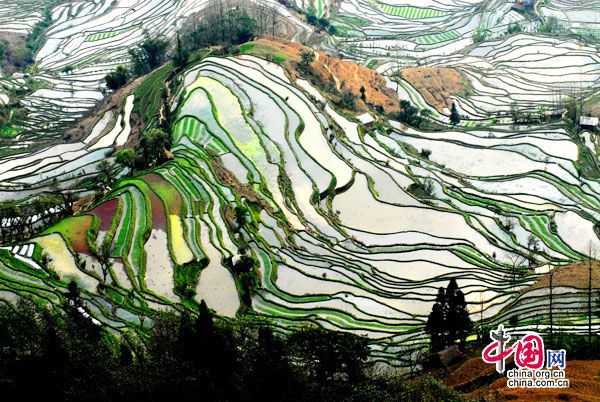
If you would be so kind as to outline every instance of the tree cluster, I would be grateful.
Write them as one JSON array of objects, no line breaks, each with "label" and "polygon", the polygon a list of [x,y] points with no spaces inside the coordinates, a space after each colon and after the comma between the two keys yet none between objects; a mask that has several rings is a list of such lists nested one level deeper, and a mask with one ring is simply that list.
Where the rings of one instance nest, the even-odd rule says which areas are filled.
[{"label": "tree cluster", "polygon": [[166,152],[172,147],[172,139],[170,134],[159,128],[150,128],[141,134],[139,145],[136,149],[126,148],[120,150],[115,153],[115,161],[120,165],[131,170],[140,169],[144,169],[162,164],[168,159]]},{"label": "tree cluster", "polygon": [[154,401],[177,400],[230,401],[458,401],[458,395],[430,377],[407,379],[395,373],[377,374],[367,360],[368,352],[366,339],[352,334],[333,332],[316,328],[307,328],[288,336],[278,335],[266,326],[227,321],[215,321],[202,301],[197,318],[188,314],[160,313],[144,331],[144,339],[131,335],[115,336],[94,324],[77,309],[86,308],[76,286],[70,285],[63,308],[51,310],[22,300],[15,307],[0,303],[0,391],[4,395],[18,395],[24,400],[36,399],[70,401],[118,401],[133,400]]},{"label": "tree cluster", "polygon": [[337,33],[337,29],[335,26],[331,25],[329,20],[324,17],[320,17],[322,18],[317,17],[315,8],[312,5],[307,8],[306,14],[306,18],[308,23],[319,28],[327,31],[333,35]]},{"label": "tree cluster", "polygon": [[[25,202],[18,202],[8,201],[0,203],[0,222],[10,222],[10,225],[4,226],[0,225],[0,242],[4,243],[19,242],[26,240],[41,230],[62,218],[69,215],[75,198],[73,193],[66,191],[58,191],[54,194],[43,194],[30,199]],[[39,219],[33,219],[34,216],[39,216]],[[54,208],[54,213],[48,212]]]},{"label": "tree cluster", "polygon": [[135,75],[144,75],[161,65],[167,59],[167,50],[169,46],[169,41],[156,37],[150,37],[147,33],[145,40],[135,48],[129,51],[132,61],[132,68]]},{"label": "tree cluster", "polygon": [[[269,25],[272,27],[276,22],[277,18],[270,13],[266,14],[263,12],[259,24],[254,17],[257,13],[253,13],[254,8],[244,2],[240,2],[231,0],[219,0],[210,3],[204,11],[201,18],[196,24],[194,29],[190,32],[185,34],[183,41],[189,49],[194,50],[214,46],[235,46],[246,42],[259,33],[259,25],[264,31]],[[271,24],[263,18],[271,16]]]},{"label": "tree cluster", "polygon": [[434,305],[426,323],[425,332],[430,336],[431,342],[431,351],[436,352],[454,344],[459,341],[461,347],[464,347],[466,339],[473,327],[467,308],[467,304],[463,293],[459,288],[455,279],[451,279],[446,289],[440,287]]},{"label": "tree cluster", "polygon": [[400,105],[401,109],[400,112],[396,112],[390,113],[390,118],[404,123],[412,126],[419,127],[423,120],[423,117],[418,114],[420,114],[419,109],[412,105],[409,101],[405,100],[401,100]]},{"label": "tree cluster", "polygon": [[126,85],[130,77],[130,73],[128,69],[123,65],[119,65],[114,71],[108,74],[105,78],[106,84],[108,88],[112,90],[116,90]]}]

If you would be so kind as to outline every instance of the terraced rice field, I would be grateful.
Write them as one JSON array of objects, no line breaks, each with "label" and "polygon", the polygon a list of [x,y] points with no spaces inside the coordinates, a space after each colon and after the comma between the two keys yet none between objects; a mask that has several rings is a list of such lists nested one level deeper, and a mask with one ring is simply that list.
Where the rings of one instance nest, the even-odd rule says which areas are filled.
[{"label": "terraced rice field", "polygon": [[433,18],[443,16],[448,14],[444,11],[432,9],[415,7],[395,6],[378,2],[378,5],[384,13],[409,19],[420,19]]},{"label": "terraced rice field", "polygon": [[[329,108],[321,111],[284,74],[280,66],[248,56],[233,58],[208,58],[184,74],[175,110],[173,160],[150,174],[121,181],[100,205],[79,216],[88,218],[86,238],[93,247],[109,241],[113,263],[109,275],[110,292],[100,293],[96,287],[102,275],[97,262],[89,255],[92,267],[82,271],[75,263],[76,257],[90,254],[84,246],[75,246],[69,225],[58,225],[36,240],[60,275],[53,279],[28,264],[18,268],[6,266],[13,260],[2,260],[1,289],[45,300],[61,299],[65,280],[75,277],[84,286],[90,316],[118,331],[134,326],[152,310],[187,303],[176,282],[176,273],[185,263],[205,266],[192,286],[195,300],[206,300],[209,306],[224,316],[234,316],[241,305],[238,278],[223,264],[229,257],[238,258],[240,236],[257,262],[262,286],[251,298],[250,316],[267,317],[285,332],[308,322],[369,336],[374,357],[399,361],[401,354],[422,346],[426,340],[421,330],[437,291],[453,276],[465,291],[473,313],[492,323],[518,313],[523,326],[535,326],[545,308],[543,292],[515,298],[521,288],[534,283],[537,277],[531,273],[510,284],[511,258],[517,254],[530,255],[540,264],[564,264],[583,259],[588,240],[599,244],[592,225],[600,219],[600,185],[579,176],[575,167],[579,149],[567,133],[554,127],[535,127],[515,133],[507,125],[488,130],[450,131],[431,133],[397,127],[390,132],[358,132],[358,126]],[[263,207],[251,213],[254,225],[235,235],[222,207],[247,204],[250,196]],[[407,190],[410,185],[428,180],[434,185],[429,199],[419,199]],[[418,151],[424,147],[433,151],[429,159],[423,159]],[[216,165],[225,165],[233,175],[228,179]],[[565,306],[579,297],[566,291]],[[316,90],[305,81],[301,86],[314,94]],[[538,239],[535,251],[530,248],[531,238]]]},{"label": "terraced rice field", "polygon": [[[451,66],[465,72],[473,88],[469,95],[456,98],[462,114],[472,120],[486,121],[492,116],[501,118],[507,115],[511,104],[516,104],[522,111],[533,112],[541,106],[552,109],[565,100],[566,95],[581,87],[587,96],[599,88],[597,47],[580,43],[571,37],[550,37],[535,34],[540,23],[512,10],[510,4],[503,0],[494,0],[482,3],[474,0],[446,0],[425,2],[409,0],[387,4],[380,1],[357,0],[343,2],[333,20],[341,35],[321,45],[326,50],[345,49],[350,58],[366,65],[377,59],[378,71],[390,75],[400,68],[418,65]],[[557,17],[561,28],[582,34],[595,32],[599,2],[593,0],[581,2],[558,1],[549,6],[541,6],[541,15]],[[507,36],[509,24],[518,22],[525,33]],[[474,40],[478,31],[488,32],[488,40],[477,45]],[[419,102],[403,90],[399,95],[414,102]],[[473,45],[477,46],[465,55],[460,54]],[[475,125],[472,121],[463,123],[467,127]],[[448,121],[442,117],[435,117],[441,121]],[[420,107],[432,108],[425,104]]]},{"label": "terraced rice field", "polygon": [[[349,57],[367,64],[375,60],[379,71],[390,75],[400,67],[420,61],[461,70],[472,86],[472,93],[457,95],[454,99],[466,120],[460,127],[433,132],[416,130],[392,121],[389,128],[369,129],[340,114],[307,80],[292,82],[281,66],[249,56],[209,57],[179,74],[172,107],[173,159],[157,169],[119,180],[98,204],[54,226],[27,243],[6,246],[0,250],[0,300],[11,302],[21,295],[43,303],[59,303],[71,278],[81,285],[88,315],[114,331],[138,330],[158,310],[192,308],[202,299],[221,316],[266,320],[285,333],[309,323],[368,336],[373,357],[401,364],[427,341],[422,329],[439,287],[455,277],[466,295],[472,317],[494,325],[518,314],[521,328],[545,328],[547,290],[531,287],[549,267],[583,261],[589,244],[600,246],[596,233],[600,219],[600,183],[581,174],[581,155],[584,148],[595,158],[598,142],[589,131],[581,142],[558,124],[512,127],[503,116],[514,102],[525,110],[554,105],[557,85],[581,83],[592,92],[600,81],[598,50],[594,45],[578,43],[574,38],[552,37],[527,32],[500,38],[499,31],[518,18],[497,1],[489,1],[480,11],[475,0],[404,1],[395,6],[367,0],[343,1],[334,19],[346,28],[337,45],[344,49],[355,46]],[[23,100],[40,135],[54,136],[103,97],[98,86],[106,72],[127,60],[127,49],[142,40],[144,26],[170,36],[180,19],[202,8],[206,2],[186,0],[171,2],[143,0],[135,2],[74,2],[57,6],[47,42],[36,57],[40,79],[51,83]],[[154,73],[117,108],[98,117],[90,133],[82,139],[0,159],[0,200],[19,198],[43,190],[57,181],[64,189],[95,174],[99,163],[130,139],[132,114],[150,113],[171,67],[167,66]],[[584,331],[579,302],[586,296],[570,285],[555,290],[556,309],[565,330]],[[231,266],[244,255],[255,259],[260,285],[249,295],[241,278]],[[445,124],[447,117],[432,109],[408,82],[400,79],[395,89],[419,108],[432,110],[431,118]],[[93,252],[104,245],[110,249],[110,267],[104,284],[104,272]],[[236,206],[247,206],[249,224],[236,230],[231,220]],[[514,277],[516,256],[526,256],[539,268]],[[492,38],[472,47],[474,32],[482,27],[492,32]],[[312,2],[320,17],[328,15],[331,2]],[[26,130],[17,140],[24,144],[38,137]],[[569,2],[555,1],[552,6],[567,13]],[[425,196],[413,189],[426,183],[432,190]],[[61,71],[67,64],[76,67],[71,75]],[[322,45],[332,50],[333,39]],[[491,116],[503,117],[492,125]],[[47,258],[50,271],[41,266]]]}]

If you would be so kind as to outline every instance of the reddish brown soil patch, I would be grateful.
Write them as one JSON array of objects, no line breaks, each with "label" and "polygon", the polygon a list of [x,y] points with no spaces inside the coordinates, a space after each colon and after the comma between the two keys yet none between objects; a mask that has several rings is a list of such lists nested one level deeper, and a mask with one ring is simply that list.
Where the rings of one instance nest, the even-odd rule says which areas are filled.
[{"label": "reddish brown soil patch", "polygon": [[99,205],[89,212],[89,213],[97,216],[100,221],[100,230],[107,231],[111,228],[114,217],[115,217],[119,201],[116,197],[103,203]]},{"label": "reddish brown soil patch", "polygon": [[[142,188],[142,190],[149,200],[150,200],[150,204],[153,228],[162,230],[166,231],[167,225],[167,220],[166,213],[163,202],[159,196],[150,188],[147,190]],[[147,175],[140,178],[146,180]]]},{"label": "reddish brown soil patch", "polygon": [[420,92],[428,104],[436,108],[438,112],[443,113],[444,108],[450,109],[452,105],[451,96],[465,92],[466,88],[465,80],[457,70],[451,68],[441,67],[413,67],[402,70],[402,77]]},{"label": "reddish brown soil patch", "polygon": [[66,230],[62,230],[61,232],[67,242],[71,244],[77,253],[91,255],[87,242],[87,232],[92,228],[93,218],[91,215],[82,215],[76,217],[68,218],[68,225],[64,225]]},{"label": "reddish brown soil patch", "polygon": [[[528,389],[524,388],[512,389],[506,386],[507,378],[502,378],[497,380],[488,387],[481,388],[465,396],[472,399],[479,398],[483,396],[489,397],[494,396],[499,400],[512,400],[536,402],[541,401],[600,401],[600,379],[597,377],[600,372],[600,361],[595,360],[593,361],[567,361],[566,375],[570,382],[570,387],[561,389]],[[491,399],[478,399],[481,400],[493,400]]]},{"label": "reddish brown soil patch", "polygon": [[[317,52],[315,59],[312,64],[313,78],[320,88],[331,88],[330,95],[337,96],[344,91],[351,91],[357,97],[356,106],[358,110],[367,110],[366,104],[360,99],[361,94],[360,90],[364,85],[366,102],[374,107],[381,107],[387,112],[400,111],[399,100],[397,94],[393,89],[387,87],[383,76],[375,71],[352,62],[332,57],[323,52]],[[270,37],[262,37],[253,42],[255,46],[251,53],[264,58],[269,53],[273,54],[278,53],[286,58],[285,66],[293,80],[297,74],[297,64],[301,59],[300,52],[305,51],[312,51],[310,48],[278,38]]]},{"label": "reddish brown soil patch", "polygon": [[[555,268],[553,278],[553,286],[564,286],[584,289],[588,287],[589,270],[589,266],[588,262],[581,262],[576,264]],[[595,288],[600,286],[600,262],[596,261],[592,261],[592,286]],[[549,275],[547,274],[539,279],[535,284],[525,290],[526,291],[540,288],[549,287]]]},{"label": "reddish brown soil patch", "polygon": [[494,375],[495,371],[495,366],[484,362],[479,356],[466,361],[444,378],[443,382],[450,387],[457,388],[463,387],[469,384],[477,378]]}]

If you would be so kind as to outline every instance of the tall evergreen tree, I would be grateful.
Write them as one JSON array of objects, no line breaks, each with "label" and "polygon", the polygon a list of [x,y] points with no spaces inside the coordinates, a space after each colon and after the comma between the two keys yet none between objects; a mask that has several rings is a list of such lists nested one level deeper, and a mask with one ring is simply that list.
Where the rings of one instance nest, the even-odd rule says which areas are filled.
[{"label": "tall evergreen tree", "polygon": [[463,293],[459,288],[455,279],[451,279],[446,289],[440,288],[425,328],[425,332],[430,336],[431,342],[431,348],[434,352],[442,350],[446,346],[452,345],[458,340],[463,348],[466,340],[473,327],[467,308],[467,304]]},{"label": "tall evergreen tree", "polygon": [[447,345],[452,345],[456,340],[460,341],[461,348],[464,348],[466,338],[471,331],[473,326],[468,313],[466,301],[463,292],[459,289],[455,279],[451,279],[446,291],[446,295],[448,302],[446,321],[448,325],[448,333],[446,341]]},{"label": "tall evergreen tree", "polygon": [[425,328],[425,332],[430,336],[431,342],[431,351],[436,352],[441,350],[445,347],[446,341],[446,305],[447,307],[444,288],[439,288],[437,297],[427,321]]},{"label": "tall evergreen tree", "polygon": [[450,123],[451,121],[452,125],[457,125],[459,122],[460,124],[461,119],[460,115],[458,111],[455,103],[453,101],[452,105],[450,117]]}]

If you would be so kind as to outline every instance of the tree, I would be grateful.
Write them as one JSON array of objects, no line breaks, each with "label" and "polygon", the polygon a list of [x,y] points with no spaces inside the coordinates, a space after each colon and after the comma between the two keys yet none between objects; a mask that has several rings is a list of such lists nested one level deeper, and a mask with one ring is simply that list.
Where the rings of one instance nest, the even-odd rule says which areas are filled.
[{"label": "tree", "polygon": [[549,347],[554,347],[553,330],[553,295],[554,285],[553,281],[555,272],[552,266],[549,267],[550,270],[548,275],[549,283],[549,313],[550,327],[549,325],[550,333],[550,343]]},{"label": "tree", "polygon": [[326,383],[340,376],[351,383],[359,380],[363,376],[362,368],[368,357],[367,339],[348,333],[341,333],[337,334],[320,328],[308,328],[292,334],[290,338],[293,359],[308,377],[320,384]]},{"label": "tree", "polygon": [[507,33],[510,34],[521,32],[523,31],[523,29],[520,23],[516,22],[514,23],[509,23]]},{"label": "tree", "polygon": [[524,271],[523,265],[527,261],[524,257],[518,254],[515,254],[510,257],[510,266],[509,281],[512,289],[515,289],[517,284],[517,276],[523,275]]},{"label": "tree", "polygon": [[544,33],[556,33],[558,32],[560,28],[558,20],[559,19],[555,16],[549,16],[544,23],[540,24],[538,30],[538,31]]},{"label": "tree", "polygon": [[343,89],[340,95],[339,105],[344,108],[348,109],[353,110],[355,109],[356,95],[349,89]]},{"label": "tree", "polygon": [[127,84],[130,74],[129,70],[123,65],[118,65],[116,70],[108,74],[105,78],[106,84],[108,88],[112,90],[116,90],[122,87]]},{"label": "tree", "polygon": [[79,306],[82,304],[80,296],[80,291],[77,282],[73,281],[70,281],[68,285],[66,294],[65,295],[66,299],[70,302],[68,303],[74,306]]},{"label": "tree", "polygon": [[540,239],[535,236],[531,234],[531,235],[528,236],[527,242],[528,256],[527,256],[530,268],[534,268],[537,263],[535,255],[539,252],[540,248]]},{"label": "tree", "polygon": [[460,115],[458,111],[455,103],[453,101],[452,105],[450,117],[450,121],[454,126],[460,123],[461,119]]},{"label": "tree", "polygon": [[240,229],[246,225],[246,216],[248,212],[247,208],[241,205],[237,205],[234,209],[235,219],[236,223]]},{"label": "tree", "polygon": [[162,163],[166,159],[164,151],[170,149],[171,143],[171,138],[166,132],[158,128],[150,128],[142,134],[140,141],[140,148],[138,153],[142,159],[144,165],[147,167]]},{"label": "tree", "polygon": [[201,20],[196,22],[194,30],[186,34],[183,39],[184,46],[193,50],[213,46],[221,46],[228,47],[241,44],[246,42],[258,34],[268,34],[275,35],[275,28],[279,15],[271,8],[259,4],[237,3],[234,7],[232,2],[222,0],[212,0],[203,11]]},{"label": "tree", "polygon": [[188,62],[189,56],[189,51],[182,45],[179,33],[178,32],[176,39],[176,50],[172,58],[174,64],[176,68],[180,69],[186,66]]},{"label": "tree", "polygon": [[315,59],[315,54],[313,51],[309,50],[307,51],[302,51],[300,52],[301,60],[298,64],[298,66],[301,71],[306,74],[310,74],[312,71],[312,64]]},{"label": "tree", "polygon": [[595,258],[596,251],[592,242],[590,241],[588,244],[588,251],[587,255],[588,259],[588,275],[587,298],[587,305],[588,327],[588,350],[592,351],[592,317],[593,313],[592,308],[592,288],[593,284],[592,279],[593,264],[592,262]]},{"label": "tree", "polygon": [[466,300],[463,293],[458,287],[456,280],[453,277],[450,281],[446,289],[439,288],[437,297],[425,327],[425,332],[430,335],[431,343],[431,350],[436,352],[442,349],[446,346],[453,345],[458,339],[461,348],[464,348],[467,336],[471,332],[473,325],[468,313]]},{"label": "tree", "polygon": [[363,102],[366,102],[366,90],[364,86],[361,86],[360,89],[361,96],[360,97]]},{"label": "tree", "polygon": [[106,282],[112,264],[110,260],[111,248],[110,249],[111,242],[105,241],[100,248],[99,252],[97,254],[97,258],[101,266],[103,277],[103,281]]},{"label": "tree", "polygon": [[446,319],[446,300],[444,288],[440,287],[436,299],[429,316],[424,331],[430,336],[431,344],[431,349],[433,352],[437,352],[443,349],[446,344],[446,330],[447,326]]},{"label": "tree", "polygon": [[135,48],[130,50],[129,53],[132,59],[133,66],[133,70],[136,75],[141,75],[145,74],[161,65],[164,61],[166,57],[166,53],[169,43],[168,41],[160,38],[154,38],[147,36],[145,40]]},{"label": "tree", "polygon": [[463,292],[459,289],[455,279],[452,278],[446,290],[446,298],[448,302],[448,308],[446,320],[448,325],[448,335],[447,344],[453,344],[457,339],[460,343],[460,347],[464,349],[467,337],[471,331],[473,326],[467,309],[467,304]]},{"label": "tree", "polygon": [[125,168],[129,168],[129,169],[133,170],[137,156],[135,151],[129,147],[124,149],[120,150],[115,153],[115,159],[116,163],[117,163]]},{"label": "tree", "polygon": [[473,39],[475,43],[479,43],[484,41],[488,39],[491,33],[490,31],[482,28],[478,28],[475,33],[473,37]]},{"label": "tree", "polygon": [[423,119],[419,114],[419,109],[412,105],[409,101],[405,100],[400,100],[400,112],[395,112],[390,114],[390,118],[417,127],[420,125]]}]

